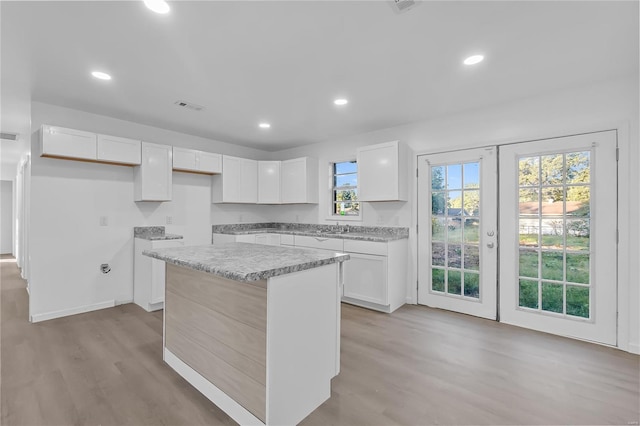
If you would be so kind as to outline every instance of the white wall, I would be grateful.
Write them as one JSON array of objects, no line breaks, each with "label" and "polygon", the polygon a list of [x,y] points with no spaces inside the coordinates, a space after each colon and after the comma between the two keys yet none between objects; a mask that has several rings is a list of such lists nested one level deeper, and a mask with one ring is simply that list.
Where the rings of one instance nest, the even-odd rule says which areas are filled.
[{"label": "white wall", "polygon": [[416,154],[532,140],[614,128],[619,130],[619,142],[621,149],[619,168],[620,182],[620,265],[619,276],[620,346],[638,353],[640,349],[640,295],[638,277],[640,273],[640,229],[638,220],[640,179],[638,165],[640,161],[639,136],[638,75],[633,75],[628,78],[595,84],[585,87],[551,93],[506,104],[386,129],[273,153],[274,158],[288,159],[306,155],[320,158],[320,204],[316,206],[281,206],[274,208],[272,220],[290,221],[297,216],[306,221],[325,222],[325,213],[329,200],[327,164],[332,160],[355,157],[356,147],[399,139],[409,145],[410,200],[406,203],[363,203],[363,224],[379,224],[413,226],[410,241],[411,252],[410,269],[413,275],[408,284],[409,301],[415,301],[416,264],[417,260],[415,231],[416,217],[416,195],[415,182]]},{"label": "white wall", "polygon": [[[37,130],[43,123],[106,134],[251,158],[264,158],[268,154],[257,150],[205,139],[61,107],[33,102],[32,107],[32,155],[31,172],[30,266],[31,315],[37,319],[52,312],[72,310],[114,300],[118,303],[132,301],[133,287],[133,226],[165,225],[167,232],[185,235],[185,245],[209,244],[211,240],[211,224],[244,221],[267,221],[266,210],[253,206],[211,204],[211,177],[177,172],[173,173],[173,200],[169,202],[134,202],[133,168],[129,167],[46,158],[37,156]],[[111,264],[111,272],[105,275],[98,270],[101,263]],[[100,226],[100,216],[107,216],[109,226]],[[166,216],[172,216],[173,225],[166,225]]]},{"label": "white wall", "polygon": [[0,254],[11,254],[13,251],[13,182],[8,180],[2,180],[0,183]]}]

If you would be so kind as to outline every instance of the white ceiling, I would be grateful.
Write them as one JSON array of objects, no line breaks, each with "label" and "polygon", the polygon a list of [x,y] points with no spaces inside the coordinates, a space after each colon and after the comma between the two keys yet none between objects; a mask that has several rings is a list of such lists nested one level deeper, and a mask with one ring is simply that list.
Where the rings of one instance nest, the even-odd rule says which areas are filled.
[{"label": "white ceiling", "polygon": [[[2,97],[41,101],[265,150],[276,150],[374,130],[562,89],[638,73],[638,2],[462,1],[424,2],[406,13],[396,15],[387,1],[219,1],[171,2],[171,13],[162,16],[149,11],[141,1],[1,2],[2,58]],[[461,64],[466,55],[484,53],[486,60],[473,68]],[[194,112],[173,105],[179,99],[206,106],[204,111]],[[110,73],[114,79],[107,83],[92,79],[90,71],[97,69]],[[346,107],[336,108],[331,101],[341,95],[351,101]],[[273,124],[267,132],[256,126],[263,119]],[[3,131],[10,131],[11,119],[3,118]],[[3,113],[12,108],[3,101]]]}]

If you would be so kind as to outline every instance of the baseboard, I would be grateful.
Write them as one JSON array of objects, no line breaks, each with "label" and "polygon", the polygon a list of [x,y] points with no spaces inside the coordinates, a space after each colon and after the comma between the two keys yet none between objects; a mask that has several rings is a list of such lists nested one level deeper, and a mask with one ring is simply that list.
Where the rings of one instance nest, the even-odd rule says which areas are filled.
[{"label": "baseboard", "polygon": [[640,355],[640,344],[635,344],[629,343],[628,347],[628,351],[631,353],[638,354]]},{"label": "baseboard", "polygon": [[112,300],[102,302],[63,310],[49,312],[40,314],[36,314],[31,316],[31,323],[39,322],[67,316],[79,314],[102,309],[113,307],[115,306],[115,302],[116,301]]},{"label": "baseboard", "polygon": [[230,397],[194,370],[166,348],[164,348],[164,361],[188,382],[233,419],[241,425],[264,426],[264,424],[256,417]]}]

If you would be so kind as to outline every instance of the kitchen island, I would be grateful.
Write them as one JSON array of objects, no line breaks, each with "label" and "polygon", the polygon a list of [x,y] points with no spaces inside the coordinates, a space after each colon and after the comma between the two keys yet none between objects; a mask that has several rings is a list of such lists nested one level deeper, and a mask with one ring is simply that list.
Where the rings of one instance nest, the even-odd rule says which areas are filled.
[{"label": "kitchen island", "polygon": [[298,423],[330,397],[330,381],[339,371],[340,305],[341,262],[349,259],[349,255],[318,250],[236,243],[148,250],[143,254],[167,262],[164,322],[164,361],[239,424],[272,425],[290,425]]}]

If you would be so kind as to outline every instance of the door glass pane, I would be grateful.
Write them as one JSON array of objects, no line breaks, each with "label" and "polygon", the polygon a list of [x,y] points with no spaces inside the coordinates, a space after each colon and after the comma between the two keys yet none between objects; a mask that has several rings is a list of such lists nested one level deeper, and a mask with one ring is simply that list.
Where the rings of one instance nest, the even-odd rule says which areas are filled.
[{"label": "door glass pane", "polygon": [[480,297],[480,239],[480,199],[481,195],[480,182],[480,162],[472,162],[461,164],[437,165],[431,167],[431,257],[432,277],[431,290],[451,296],[460,296],[477,299]]},{"label": "door glass pane", "polygon": [[591,224],[590,218],[591,206],[591,157],[589,151],[524,157],[519,159],[519,214],[518,227],[520,248],[519,253],[519,306],[540,311],[552,312],[571,317],[590,318],[590,264],[591,248],[590,244]]}]

